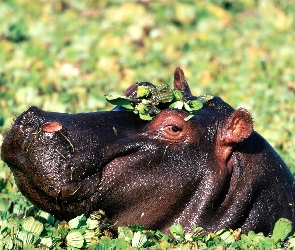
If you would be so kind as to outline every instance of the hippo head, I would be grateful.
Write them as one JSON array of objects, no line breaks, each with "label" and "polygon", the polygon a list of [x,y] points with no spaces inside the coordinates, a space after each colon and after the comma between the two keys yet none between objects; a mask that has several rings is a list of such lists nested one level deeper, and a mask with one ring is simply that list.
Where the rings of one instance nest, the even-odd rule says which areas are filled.
[{"label": "hippo head", "polygon": [[[184,120],[189,115],[185,110],[164,108],[150,121],[144,121],[132,112],[119,108],[115,111],[73,114],[47,112],[35,107],[30,108],[18,117],[4,139],[1,156],[13,172],[17,184],[22,193],[38,207],[53,214],[60,219],[69,219],[83,213],[89,214],[92,210],[103,209],[115,227],[122,225],[139,224],[151,229],[160,229],[166,232],[173,223],[181,223],[186,230],[191,230],[194,224],[204,227],[208,232],[227,227],[234,228],[241,227],[243,231],[254,230],[269,233],[278,219],[284,217],[294,221],[294,179],[284,162],[264,139],[254,131],[252,119],[248,111],[244,109],[235,110],[217,96],[203,103],[203,108],[194,112],[192,119]],[[196,99],[191,93],[181,69],[177,68],[174,77],[174,88],[180,91],[189,99]],[[133,86],[126,91],[126,96],[132,96],[140,83]]]}]

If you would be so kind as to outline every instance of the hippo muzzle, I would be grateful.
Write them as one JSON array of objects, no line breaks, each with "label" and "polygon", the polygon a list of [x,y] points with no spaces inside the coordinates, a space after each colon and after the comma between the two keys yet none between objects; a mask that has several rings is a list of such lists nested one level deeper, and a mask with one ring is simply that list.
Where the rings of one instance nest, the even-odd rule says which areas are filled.
[{"label": "hippo muzzle", "polygon": [[[19,116],[5,138],[2,148],[2,159],[6,162],[12,170],[21,191],[30,199],[34,200],[36,205],[41,207],[49,211],[59,211],[60,218],[70,218],[75,214],[88,212],[98,206],[94,206],[97,200],[104,166],[108,164],[116,154],[124,155],[124,147],[113,154],[106,154],[106,145],[111,145],[119,138],[123,136],[128,136],[132,131],[127,124],[142,124],[142,121],[129,112],[120,112],[120,118],[117,112],[102,112],[72,115],[49,112],[45,112],[36,107],[31,107],[20,116]],[[137,147],[125,149],[129,153]],[[126,128],[122,123],[122,116],[126,124]],[[117,123],[121,125],[116,127]]]}]

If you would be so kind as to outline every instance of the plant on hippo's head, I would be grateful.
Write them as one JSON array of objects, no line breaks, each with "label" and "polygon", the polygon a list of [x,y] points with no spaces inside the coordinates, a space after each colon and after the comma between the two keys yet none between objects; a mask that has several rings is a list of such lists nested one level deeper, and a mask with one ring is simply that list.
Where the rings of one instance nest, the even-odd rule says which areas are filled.
[{"label": "plant on hippo's head", "polygon": [[114,95],[106,94],[106,100],[112,104],[119,106],[127,110],[133,111],[134,113],[139,115],[142,120],[152,120],[154,116],[158,114],[162,110],[166,108],[172,108],[184,110],[190,114],[185,118],[186,121],[193,117],[195,111],[199,110],[203,107],[203,103],[214,98],[210,95],[206,95],[198,97],[192,98],[186,98],[181,91],[174,89],[170,88],[167,84],[162,84],[158,86],[155,86],[151,84],[147,85],[140,85],[138,84],[136,90],[136,94],[128,96]]}]

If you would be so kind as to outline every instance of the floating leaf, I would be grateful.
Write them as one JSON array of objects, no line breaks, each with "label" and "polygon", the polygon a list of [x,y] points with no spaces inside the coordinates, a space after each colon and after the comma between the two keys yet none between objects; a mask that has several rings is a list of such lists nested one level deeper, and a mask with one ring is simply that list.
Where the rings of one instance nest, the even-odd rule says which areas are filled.
[{"label": "floating leaf", "polygon": [[17,221],[12,218],[9,218],[7,221],[8,226],[12,235],[13,238],[15,236],[19,229]]},{"label": "floating leaf", "polygon": [[135,231],[134,236],[132,240],[132,247],[136,247],[138,248],[143,247],[143,246],[146,242],[147,241],[147,237],[146,235],[141,233],[142,232],[136,232]]},{"label": "floating leaf", "polygon": [[189,102],[185,102],[184,101],[183,106],[186,111],[191,112],[192,110],[189,104]]},{"label": "floating leaf", "polygon": [[216,234],[220,236],[220,238],[226,242],[228,244],[235,242],[235,239],[231,231],[229,230],[221,230],[216,233]]},{"label": "floating leaf", "polygon": [[85,240],[87,243],[91,243],[92,242],[96,235],[94,230],[85,230],[85,232],[83,236],[84,236]]},{"label": "floating leaf", "polygon": [[273,231],[272,237],[271,238],[276,242],[280,241],[284,241],[291,232],[292,231],[292,227],[293,225],[291,221],[285,218],[280,218],[275,224]]},{"label": "floating leaf", "polygon": [[3,212],[8,210],[11,204],[11,200],[10,202],[7,198],[0,198],[0,212]]},{"label": "floating leaf", "polygon": [[295,245],[295,238],[292,238],[288,240],[288,245],[289,243],[288,247],[291,249],[294,249]]},{"label": "floating leaf", "polygon": [[100,209],[101,210],[95,211],[94,211],[91,213],[89,218],[93,220],[100,220],[106,217],[105,213],[104,211]]},{"label": "floating leaf", "polygon": [[33,244],[37,239],[37,238],[34,233],[31,232],[21,231],[19,233],[18,231],[17,238],[22,241],[23,245],[28,244]]},{"label": "floating leaf", "polygon": [[[189,116],[184,120],[186,121],[192,118],[193,112],[202,108],[204,102],[213,98],[214,97],[208,95],[199,97],[195,100],[186,100],[183,95],[181,91],[174,89],[173,90],[166,84],[162,84],[159,86],[150,85],[146,84],[147,85],[138,85],[136,92],[136,97],[130,96],[109,95],[105,95],[107,100],[111,103],[133,111],[136,115],[137,113],[141,119],[149,121],[153,119],[154,116],[158,114],[161,110],[158,105],[164,103],[169,104],[169,108],[182,109],[189,112]],[[167,104],[161,107],[166,108]]]},{"label": "floating leaf", "polygon": [[86,221],[87,227],[88,225],[88,229],[96,229],[98,227],[99,223],[99,221],[95,219],[96,220],[94,220],[90,218],[89,217]]},{"label": "floating leaf", "polygon": [[57,231],[61,238],[64,239],[68,233],[69,231],[69,225],[65,223],[60,223],[57,228]]},{"label": "floating leaf", "polygon": [[172,235],[173,235],[175,239],[179,241],[183,241],[184,239],[184,231],[181,225],[179,223],[176,225],[174,225],[170,227],[170,231]]},{"label": "floating leaf", "polygon": [[133,237],[133,233],[130,228],[126,227],[118,227],[118,238],[122,238],[123,239],[127,242],[131,242],[131,241]]},{"label": "floating leaf", "polygon": [[82,216],[78,216],[69,221],[68,224],[71,229],[77,228],[86,223],[86,218],[84,214],[80,215]]},{"label": "floating leaf", "polygon": [[24,219],[23,226],[22,224],[23,229],[29,232],[35,233],[39,235],[40,235],[43,230],[43,224],[40,222],[36,220],[32,217],[31,216],[29,217]]},{"label": "floating leaf", "polygon": [[79,248],[83,248],[82,247],[84,244],[84,239],[83,235],[80,232],[76,231],[72,231],[74,232],[70,232],[66,237],[66,242],[67,246]]},{"label": "floating leaf", "polygon": [[49,237],[43,237],[40,242],[40,244],[46,246],[50,248],[51,246],[52,248],[53,243],[52,239]]}]

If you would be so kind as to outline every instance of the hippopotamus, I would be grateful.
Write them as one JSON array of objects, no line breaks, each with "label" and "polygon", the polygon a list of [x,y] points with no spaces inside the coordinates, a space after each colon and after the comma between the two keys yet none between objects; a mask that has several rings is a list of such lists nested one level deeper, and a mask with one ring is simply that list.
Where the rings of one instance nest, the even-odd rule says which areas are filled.
[{"label": "hippopotamus", "polygon": [[[217,96],[205,101],[202,108],[193,112],[193,117],[187,121],[188,111],[176,108],[162,107],[159,113],[149,121],[143,120],[135,113],[119,107],[109,111],[72,114],[45,111],[33,106],[19,116],[4,138],[1,155],[12,171],[19,189],[29,200],[39,208],[53,214],[56,218],[68,220],[80,214],[88,214],[99,209],[104,210],[114,227],[133,224],[142,225],[149,229],[158,229],[167,233],[171,225],[179,223],[188,231],[193,229],[194,225],[201,226],[208,232],[213,232],[223,228],[241,228],[244,233],[252,230],[267,234],[272,232],[275,222],[282,217],[294,221],[295,182],[293,176],[284,162],[266,140],[254,130],[252,117],[246,109],[240,108],[236,110]],[[174,89],[178,90],[188,99],[195,99],[181,69],[177,68],[174,74]],[[136,83],[126,91],[126,96],[132,96],[141,83]]]}]

